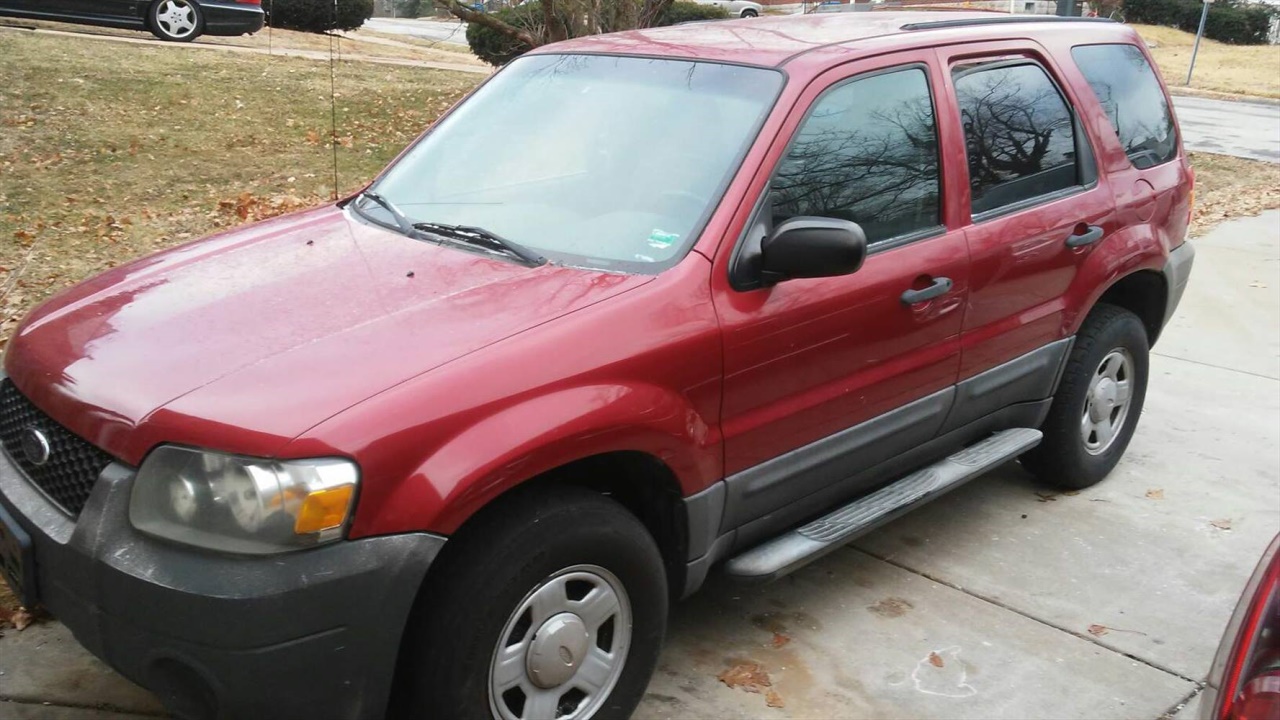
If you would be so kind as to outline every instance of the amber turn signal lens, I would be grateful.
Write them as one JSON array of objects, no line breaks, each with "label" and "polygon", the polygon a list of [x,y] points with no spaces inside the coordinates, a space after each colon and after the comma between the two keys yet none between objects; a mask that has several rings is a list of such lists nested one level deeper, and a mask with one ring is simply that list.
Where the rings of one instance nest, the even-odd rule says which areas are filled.
[{"label": "amber turn signal lens", "polygon": [[354,488],[351,484],[313,492],[305,498],[297,514],[294,529],[295,534],[309,534],[339,527],[345,522],[351,504]]}]

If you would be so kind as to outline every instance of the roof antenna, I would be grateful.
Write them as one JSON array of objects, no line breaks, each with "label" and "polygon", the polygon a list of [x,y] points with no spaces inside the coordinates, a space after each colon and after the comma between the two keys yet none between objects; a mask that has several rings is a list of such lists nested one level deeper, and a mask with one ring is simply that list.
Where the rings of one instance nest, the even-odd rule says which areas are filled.
[{"label": "roof antenna", "polygon": [[337,149],[338,141],[336,126],[336,100],[335,77],[335,44],[337,40],[337,22],[338,0],[333,0],[329,47],[330,53],[331,117],[331,141],[333,165],[333,186],[331,199],[335,201],[338,199],[338,153]]}]

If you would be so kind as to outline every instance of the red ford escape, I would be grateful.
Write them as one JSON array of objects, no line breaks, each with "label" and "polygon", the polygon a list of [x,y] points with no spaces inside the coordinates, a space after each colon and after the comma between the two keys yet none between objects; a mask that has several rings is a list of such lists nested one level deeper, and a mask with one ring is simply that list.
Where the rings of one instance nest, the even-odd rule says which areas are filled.
[{"label": "red ford escape", "polygon": [[1142,412],[1150,350],[1183,294],[1194,252],[1186,240],[1193,179],[1164,88],[1135,32],[1112,22],[978,14],[874,13],[707,23],[586,38],[541,48],[513,62],[437,123],[357,197],[208,238],[115,269],[51,299],[25,319],[8,348],[0,394],[0,524],[4,574],[26,605],[46,605],[86,647],[185,717],[623,718],[637,705],[656,662],[670,602],[695,591],[714,568],[747,581],[778,578],[902,512],[1014,458],[1045,481],[1078,489],[1103,479],[1123,455]]}]

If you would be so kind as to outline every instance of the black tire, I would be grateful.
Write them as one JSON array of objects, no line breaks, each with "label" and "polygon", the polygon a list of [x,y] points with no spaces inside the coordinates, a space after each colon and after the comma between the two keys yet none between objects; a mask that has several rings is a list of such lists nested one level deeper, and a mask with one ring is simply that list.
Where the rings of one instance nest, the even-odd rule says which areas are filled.
[{"label": "black tire", "polygon": [[[391,711],[391,717],[459,720],[495,717],[490,705],[490,669],[502,637],[514,636],[508,625],[522,604],[551,576],[573,566],[599,566],[619,580],[630,606],[632,633],[620,674],[604,702],[590,717],[601,719],[628,718],[641,699],[657,662],[666,626],[668,606],[667,579],[658,545],[639,520],[616,501],[580,487],[545,486],[518,493],[476,517],[447,543],[420,594],[403,641]],[[521,637],[538,638],[537,627],[521,633]]]},{"label": "black tire", "polygon": [[747,9],[742,11],[741,16],[743,18],[753,18],[758,16],[758,14],[755,10],[751,9]]},{"label": "black tire", "polygon": [[[1136,428],[1143,407],[1148,378],[1148,338],[1142,321],[1129,310],[1106,304],[1099,304],[1090,313],[1076,337],[1069,359],[1042,430],[1045,436],[1038,446],[1020,457],[1022,465],[1042,481],[1065,488],[1080,489],[1091,486],[1105,478],[1122,457]],[[1095,435],[1085,436],[1084,418],[1089,401],[1091,383],[1101,371],[1104,359],[1118,357],[1112,353],[1127,354],[1131,362],[1130,395],[1123,417],[1111,439],[1104,446]],[[1099,414],[1105,417],[1114,411],[1109,405],[1099,404]],[[1091,452],[1089,443],[1098,444]]]},{"label": "black tire", "polygon": [[[150,6],[147,13],[147,27],[158,39],[174,42],[190,42],[202,34],[204,26],[203,12],[196,0],[155,0]],[[182,23],[190,23],[188,27]],[[181,22],[176,21],[181,16]]]}]

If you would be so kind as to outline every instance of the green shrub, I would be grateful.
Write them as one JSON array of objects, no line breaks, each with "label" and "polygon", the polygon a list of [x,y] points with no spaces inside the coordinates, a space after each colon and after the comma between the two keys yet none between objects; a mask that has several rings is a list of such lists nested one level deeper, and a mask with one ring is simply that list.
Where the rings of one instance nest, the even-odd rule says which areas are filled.
[{"label": "green shrub", "polygon": [[[529,45],[490,28],[476,23],[468,23],[466,33],[466,39],[473,53],[483,61],[495,66],[500,66],[531,49]],[[496,18],[512,26],[525,29],[532,27],[541,20],[541,4],[535,0],[515,7],[504,8],[493,14]]]},{"label": "green shrub", "polygon": [[[1268,40],[1269,27],[1278,10],[1264,4],[1241,2],[1237,0],[1218,0],[1210,5],[1205,30],[1206,37],[1223,42],[1237,44],[1265,44]],[[1123,6],[1125,21],[1173,27],[1194,33],[1198,28],[1203,6],[1199,0],[1124,0]]]},{"label": "green shrub", "polygon": [[374,0],[337,0],[336,17],[335,15],[334,0],[266,0],[263,4],[264,9],[268,12],[270,25],[276,28],[321,33],[334,29],[345,30],[356,30],[373,14]]},{"label": "green shrub", "polygon": [[[467,42],[473,53],[483,61],[496,66],[502,65],[531,49],[528,45],[490,28],[469,22],[466,33]],[[664,26],[686,22],[727,18],[728,14],[723,8],[678,0],[670,5],[655,25]],[[510,25],[526,29],[539,26],[542,21],[540,3],[534,0],[518,6],[503,9],[493,13],[496,18]],[[606,26],[611,23],[607,6],[604,13]]]},{"label": "green shrub", "polygon": [[707,20],[724,19],[729,17],[727,11],[722,7],[711,5],[704,5],[692,2],[679,1],[672,3],[662,15],[657,25],[662,26],[674,25],[682,23]]}]

